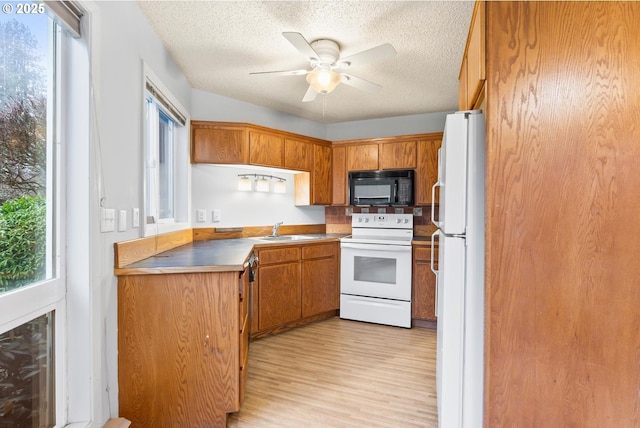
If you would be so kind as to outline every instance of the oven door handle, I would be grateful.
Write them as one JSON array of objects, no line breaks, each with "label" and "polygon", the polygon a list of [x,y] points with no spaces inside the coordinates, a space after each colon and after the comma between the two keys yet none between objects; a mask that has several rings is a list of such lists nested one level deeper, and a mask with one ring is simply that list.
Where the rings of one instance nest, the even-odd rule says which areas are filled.
[{"label": "oven door handle", "polygon": [[397,253],[408,252],[410,253],[412,248],[411,245],[393,245],[379,244],[351,243],[347,243],[341,242],[341,248],[344,248],[360,250],[368,250],[386,252],[393,252]]}]

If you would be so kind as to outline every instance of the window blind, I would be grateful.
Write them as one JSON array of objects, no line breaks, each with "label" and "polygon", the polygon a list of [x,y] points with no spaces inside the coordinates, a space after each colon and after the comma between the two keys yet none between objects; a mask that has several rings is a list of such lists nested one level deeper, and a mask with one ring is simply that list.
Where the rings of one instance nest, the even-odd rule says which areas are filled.
[{"label": "window blind", "polygon": [[185,126],[186,124],[186,117],[181,113],[179,109],[175,107],[171,101],[151,82],[147,78],[146,83],[146,89],[159,103],[180,125]]},{"label": "window blind", "polygon": [[75,37],[80,37],[80,20],[84,13],[84,12],[77,2],[66,0],[44,0],[43,2],[54,15],[57,22],[64,26],[67,31]]}]

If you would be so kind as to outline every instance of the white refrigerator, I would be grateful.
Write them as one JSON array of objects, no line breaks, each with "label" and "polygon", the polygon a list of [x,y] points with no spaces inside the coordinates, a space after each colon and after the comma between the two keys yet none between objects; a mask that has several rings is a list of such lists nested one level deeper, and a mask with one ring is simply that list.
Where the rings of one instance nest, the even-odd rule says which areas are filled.
[{"label": "white refrigerator", "polygon": [[432,236],[432,254],[434,246],[433,242],[437,237],[439,253],[437,270],[431,265],[437,279],[436,302],[437,324],[437,397],[440,428],[483,427],[484,314],[485,149],[485,119],[482,111],[463,111],[447,115],[442,145],[438,154],[438,182],[432,187],[432,199],[439,188],[439,213],[436,218],[432,205],[432,221],[438,228]]}]

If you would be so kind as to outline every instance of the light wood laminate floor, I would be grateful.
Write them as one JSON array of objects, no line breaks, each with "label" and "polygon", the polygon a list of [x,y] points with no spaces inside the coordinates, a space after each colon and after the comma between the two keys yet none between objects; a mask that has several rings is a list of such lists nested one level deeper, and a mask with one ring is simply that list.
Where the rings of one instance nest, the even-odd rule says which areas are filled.
[{"label": "light wood laminate floor", "polygon": [[407,329],[345,320],[336,317],[252,342],[250,346],[245,400],[240,412],[230,415],[228,422],[230,428],[271,427],[290,428],[368,428],[437,427],[436,378],[436,330],[420,328]]}]

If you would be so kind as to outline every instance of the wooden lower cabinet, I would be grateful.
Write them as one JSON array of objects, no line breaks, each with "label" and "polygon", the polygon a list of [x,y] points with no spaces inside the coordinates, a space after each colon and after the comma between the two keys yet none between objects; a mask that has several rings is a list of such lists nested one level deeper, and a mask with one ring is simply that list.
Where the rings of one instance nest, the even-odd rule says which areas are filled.
[{"label": "wooden lower cabinet", "polygon": [[132,421],[132,426],[169,428],[190,426],[225,427],[228,413],[239,411],[243,396],[248,347],[248,280],[246,273],[232,272],[207,272],[118,276],[118,358],[119,414]]},{"label": "wooden lower cabinet", "polygon": [[[437,320],[435,313],[437,293],[435,288],[437,287],[435,274],[431,271],[431,250],[430,246],[422,245],[413,245],[413,267],[412,314],[412,319],[433,321]],[[434,267],[437,267],[437,259]]]},{"label": "wooden lower cabinet", "polygon": [[282,324],[299,319],[301,315],[300,263],[296,260],[295,262],[290,262],[269,266],[264,266],[260,267],[259,281],[260,287],[259,318],[259,329],[264,330]]},{"label": "wooden lower cabinet", "polygon": [[338,280],[339,264],[338,260],[339,242],[329,242],[331,243],[287,245],[282,247],[257,249],[259,265],[254,292],[253,309],[254,316],[251,337],[256,338],[292,328],[316,320],[335,316],[339,307],[339,284]]},{"label": "wooden lower cabinet", "polygon": [[338,309],[339,307],[339,286],[338,243],[332,243],[302,247],[302,318],[307,317]]}]

